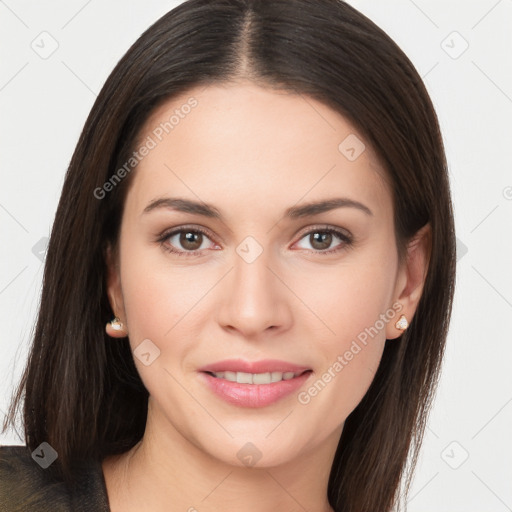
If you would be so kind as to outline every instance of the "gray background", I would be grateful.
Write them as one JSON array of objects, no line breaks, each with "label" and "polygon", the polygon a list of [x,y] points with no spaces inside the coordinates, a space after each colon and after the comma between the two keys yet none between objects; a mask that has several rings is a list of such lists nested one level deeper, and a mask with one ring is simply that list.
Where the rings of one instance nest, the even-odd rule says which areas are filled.
[{"label": "gray background", "polygon": [[[443,372],[407,508],[412,512],[512,511],[512,378],[511,366],[512,272],[512,143],[510,123],[512,111],[512,0],[449,1],[417,0],[354,0],[350,2],[384,29],[408,55],[424,79],[439,116],[448,156],[458,240],[458,271],[455,303]],[[24,365],[40,292],[45,248],[63,181],[63,176],[88,113],[97,94],[115,64],[137,37],[163,14],[181,2],[155,0],[149,5],[141,0],[99,2],[82,0],[41,2],[14,0],[0,1],[0,176],[0,333],[0,419],[6,411],[9,397]],[[15,433],[0,438],[1,444],[25,444]]]}]

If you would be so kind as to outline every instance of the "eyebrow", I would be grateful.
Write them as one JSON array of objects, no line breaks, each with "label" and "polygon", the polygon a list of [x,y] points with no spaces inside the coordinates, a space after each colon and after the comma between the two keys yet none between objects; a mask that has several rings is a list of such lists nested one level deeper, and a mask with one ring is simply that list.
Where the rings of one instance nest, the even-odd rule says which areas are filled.
[{"label": "eyebrow", "polygon": [[[292,219],[302,218],[312,216],[335,209],[343,207],[349,207],[358,209],[368,215],[373,217],[373,212],[365,205],[357,201],[347,198],[342,197],[323,200],[315,202],[311,202],[297,206],[289,207],[285,212],[284,217]],[[224,222],[224,219],[219,210],[212,205],[183,198],[177,198],[165,197],[151,201],[146,207],[142,213],[145,214],[157,209],[164,208],[182,212],[189,213],[219,220]]]}]

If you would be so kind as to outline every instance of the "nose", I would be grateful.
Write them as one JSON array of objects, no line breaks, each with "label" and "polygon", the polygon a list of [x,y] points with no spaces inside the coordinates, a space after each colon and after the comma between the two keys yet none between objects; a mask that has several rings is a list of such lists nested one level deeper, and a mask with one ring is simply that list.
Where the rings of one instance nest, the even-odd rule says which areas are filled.
[{"label": "nose", "polygon": [[265,250],[257,259],[249,263],[237,255],[234,259],[234,267],[222,281],[222,291],[217,312],[217,321],[222,328],[249,339],[257,339],[272,333],[274,335],[289,328],[292,322],[291,306],[290,302],[292,294],[284,283],[279,271],[275,269],[276,265],[270,261]]}]

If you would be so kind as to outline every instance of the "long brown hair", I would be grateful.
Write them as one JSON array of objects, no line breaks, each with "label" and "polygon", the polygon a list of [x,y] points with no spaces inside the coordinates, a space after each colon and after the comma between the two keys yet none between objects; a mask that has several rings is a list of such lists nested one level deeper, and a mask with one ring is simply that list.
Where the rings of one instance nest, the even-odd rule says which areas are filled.
[{"label": "long brown hair", "polygon": [[[360,404],[348,417],[333,462],[328,487],[329,502],[337,512],[388,511],[396,501],[409,454],[414,468],[440,368],[451,312],[455,278],[455,233],[445,154],[436,114],[420,76],[404,53],[379,27],[352,7],[339,0],[187,0],[158,20],[134,43],[109,76],[88,117],[68,169],[51,234],[45,264],[41,304],[27,365],[2,430],[13,424],[22,400],[25,441],[32,450],[45,440],[60,454],[53,466],[60,477],[71,482],[70,468],[74,461],[90,458],[101,460],[108,455],[125,452],[140,440],[145,428],[148,394],[138,375],[127,339],[112,344],[103,327],[113,316],[106,293],[105,249],[108,243],[116,244],[126,191],[134,171],[100,199],[96,193],[129,158],[145,121],[156,106],[198,84],[219,83],[240,77],[249,78],[259,85],[306,95],[320,101],[346,117],[374,148],[386,170],[393,194],[395,231],[400,258],[410,238],[429,221],[432,231],[430,262],[423,291],[413,322],[397,342],[386,345],[375,379]],[[413,474],[408,472],[407,489]]]}]

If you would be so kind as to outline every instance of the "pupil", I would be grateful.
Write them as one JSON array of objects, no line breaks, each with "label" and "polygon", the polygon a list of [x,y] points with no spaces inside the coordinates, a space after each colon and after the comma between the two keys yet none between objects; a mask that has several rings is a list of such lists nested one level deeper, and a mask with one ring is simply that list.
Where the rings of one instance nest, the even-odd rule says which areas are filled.
[{"label": "pupil", "polygon": [[[193,250],[197,249],[200,247],[201,243],[197,244],[197,240],[201,235],[200,233],[186,232],[187,233],[182,233],[180,241],[183,247]],[[196,245],[198,246],[194,246],[194,244]]]},{"label": "pupil", "polygon": [[[201,243],[198,244],[198,240],[202,235],[199,233],[188,232],[182,233],[180,243],[185,247],[192,250],[196,250],[200,247]],[[328,248],[330,246],[332,239],[332,233],[321,233],[317,232],[312,235],[313,239],[312,246],[320,250]]]},{"label": "pupil", "polygon": [[[312,243],[312,246],[318,249],[325,249],[329,247],[332,239],[332,234],[330,233],[314,233],[313,235],[314,243]],[[320,247],[314,245],[319,242],[320,240]]]}]

